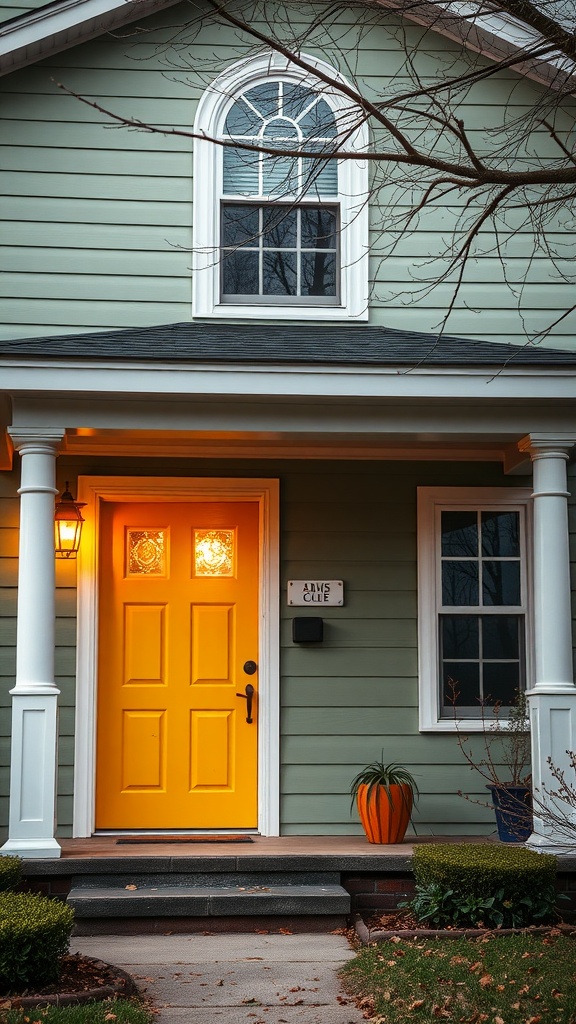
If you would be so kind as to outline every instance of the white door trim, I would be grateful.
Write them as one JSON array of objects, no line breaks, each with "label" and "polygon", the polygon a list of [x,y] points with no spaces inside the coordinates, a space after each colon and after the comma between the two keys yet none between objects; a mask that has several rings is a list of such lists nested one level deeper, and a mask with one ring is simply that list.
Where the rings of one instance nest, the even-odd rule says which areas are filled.
[{"label": "white door trim", "polygon": [[87,503],[84,510],[85,524],[78,560],[78,618],[73,837],[90,837],[94,831],[95,809],[95,754],[97,675],[99,525],[101,503],[105,501],[125,502],[219,500],[258,501],[260,510],[260,542],[261,564],[259,621],[259,736],[258,763],[258,828],[261,835],[274,836],[279,834],[280,767],[279,762],[279,482],[271,479],[79,476],[78,481],[78,500]]}]

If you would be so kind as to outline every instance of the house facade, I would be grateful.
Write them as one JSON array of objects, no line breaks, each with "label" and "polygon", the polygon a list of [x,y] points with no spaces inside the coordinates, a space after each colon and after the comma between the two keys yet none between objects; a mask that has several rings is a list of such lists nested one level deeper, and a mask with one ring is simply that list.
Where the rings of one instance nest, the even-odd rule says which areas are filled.
[{"label": "house facade", "polygon": [[[481,756],[481,702],[511,704],[519,688],[530,693],[534,785],[545,794],[549,756],[561,769],[576,746],[570,568],[576,357],[569,289],[550,256],[527,257],[531,237],[526,226],[508,225],[504,255],[480,237],[447,325],[454,281],[426,286],[432,256],[436,279],[446,272],[445,240],[459,214],[448,201],[435,205],[413,229],[404,228],[396,174],[377,189],[367,156],[371,128],[348,94],[354,76],[372,97],[396,88],[407,37],[424,74],[438,75],[467,53],[451,33],[383,13],[361,29],[353,4],[323,41],[291,59],[186,6],[80,3],[7,10],[2,39],[6,195],[4,324],[0,341],[2,434],[0,492],[2,774],[3,850],[31,857],[58,857],[62,838],[126,832],[257,831],[264,835],[355,834],[361,829],[349,806],[349,783],[361,766],[379,757],[408,766],[421,792],[413,827],[421,835],[486,834],[493,829],[480,776],[464,773],[455,720]],[[516,118],[538,89],[545,99],[549,66],[494,75],[487,92],[468,90],[462,108],[477,137],[493,123],[493,108],[505,106]],[[67,489],[82,503],[83,535],[77,558],[54,558],[54,500]],[[537,821],[533,844],[554,845],[560,838],[546,821]],[[543,346],[526,343],[552,320],[559,321]],[[499,37],[483,28],[487,65]],[[307,157],[338,143],[341,159]],[[518,310],[515,286],[528,298]]]}]

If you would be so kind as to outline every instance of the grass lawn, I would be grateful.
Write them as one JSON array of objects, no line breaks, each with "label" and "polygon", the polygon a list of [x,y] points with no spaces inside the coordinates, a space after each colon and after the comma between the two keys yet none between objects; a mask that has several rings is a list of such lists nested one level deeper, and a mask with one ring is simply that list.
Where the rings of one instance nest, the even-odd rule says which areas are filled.
[{"label": "grass lawn", "polygon": [[0,1011],[0,1024],[150,1024],[153,1018],[152,1014],[143,1004],[129,1000],[117,1000],[60,1008],[54,1008]]},{"label": "grass lawn", "polygon": [[357,997],[366,1013],[382,1024],[404,1024],[412,1020],[421,1024],[437,1024],[442,1021],[460,1024],[576,1024],[576,941],[566,936],[540,936],[520,934],[477,939],[443,939],[389,940],[363,948],[341,971],[346,990]]}]

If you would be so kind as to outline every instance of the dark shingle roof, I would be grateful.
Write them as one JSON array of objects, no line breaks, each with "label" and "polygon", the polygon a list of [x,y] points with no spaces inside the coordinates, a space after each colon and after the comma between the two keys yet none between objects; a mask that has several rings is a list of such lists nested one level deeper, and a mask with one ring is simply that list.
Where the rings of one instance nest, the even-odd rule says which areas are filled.
[{"label": "dark shingle roof", "polygon": [[368,365],[413,365],[421,362],[427,366],[504,366],[576,366],[576,352],[567,352],[526,344],[520,346],[448,337],[437,338],[426,334],[357,324],[341,326],[298,324],[235,324],[216,322],[196,322],[104,332],[0,341],[0,356],[16,356],[28,358],[145,361],[173,361],[190,363]]}]

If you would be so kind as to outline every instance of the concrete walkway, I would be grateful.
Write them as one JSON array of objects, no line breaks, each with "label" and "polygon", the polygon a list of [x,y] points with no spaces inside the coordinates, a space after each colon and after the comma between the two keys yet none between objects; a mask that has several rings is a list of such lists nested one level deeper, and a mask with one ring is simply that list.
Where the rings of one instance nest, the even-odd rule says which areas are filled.
[{"label": "concrete walkway", "polygon": [[244,933],[217,935],[113,936],[76,937],[71,940],[71,951],[95,957],[122,967],[134,977],[140,989],[159,1008],[158,1021],[162,1024],[311,1024],[360,1024],[364,1018],[354,1004],[342,993],[337,976],[338,967],[355,955],[343,936],[318,934],[264,935]]}]

